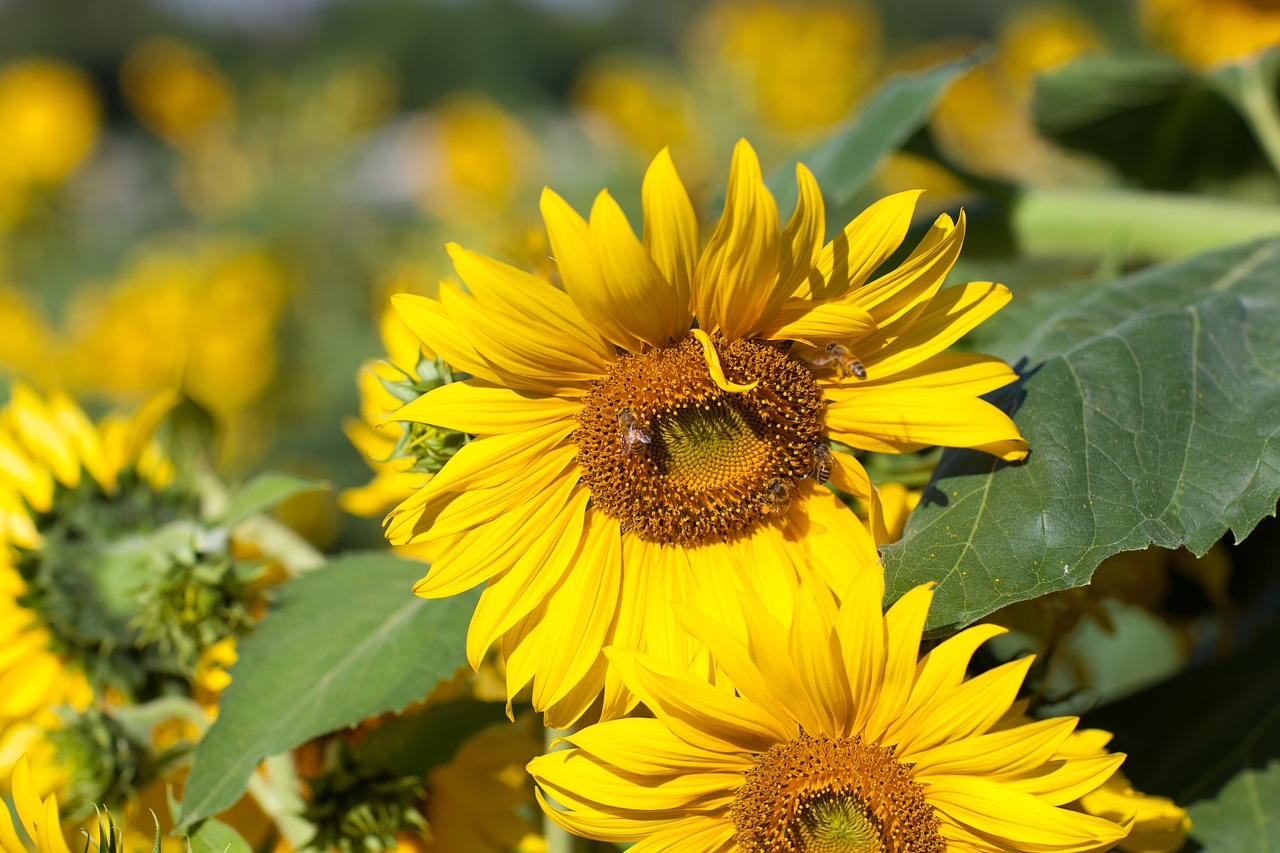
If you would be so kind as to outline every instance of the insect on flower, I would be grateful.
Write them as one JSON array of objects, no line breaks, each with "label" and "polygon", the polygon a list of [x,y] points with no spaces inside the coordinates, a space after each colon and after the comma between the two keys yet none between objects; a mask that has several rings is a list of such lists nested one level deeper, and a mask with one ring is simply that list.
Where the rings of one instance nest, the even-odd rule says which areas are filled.
[{"label": "insect on flower", "polygon": [[831,449],[824,442],[814,442],[812,448],[812,467],[810,471],[805,473],[804,478],[812,474],[819,485],[825,484],[830,478],[832,471],[833,459]]},{"label": "insect on flower", "polygon": [[825,348],[823,353],[810,360],[811,364],[820,367],[835,364],[838,377],[842,379],[849,375],[853,375],[860,380],[866,380],[867,372],[860,360],[843,345],[832,341]]},{"label": "insect on flower", "polygon": [[768,480],[765,485],[765,495],[760,499],[771,515],[780,515],[786,512],[790,506],[793,485],[791,481],[775,477]]},{"label": "insect on flower", "polygon": [[644,451],[645,447],[652,443],[652,436],[644,427],[640,425],[638,419],[630,408],[624,408],[619,415],[618,421],[620,429],[619,438],[623,457],[628,456],[634,451],[638,453]]}]

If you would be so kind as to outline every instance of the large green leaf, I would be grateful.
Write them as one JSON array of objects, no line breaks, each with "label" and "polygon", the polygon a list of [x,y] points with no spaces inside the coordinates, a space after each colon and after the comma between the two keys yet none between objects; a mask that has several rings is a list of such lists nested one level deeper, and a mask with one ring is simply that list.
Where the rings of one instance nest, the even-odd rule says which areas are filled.
[{"label": "large green leaf", "polygon": [[[815,174],[831,213],[837,214],[846,210],[879,167],[884,157],[895,151],[926,122],[945,90],[981,59],[980,53],[938,65],[922,72],[892,76],[857,112],[856,116],[823,141],[796,157]],[[797,196],[794,165],[788,164],[770,171],[766,183],[777,199],[780,211],[791,211]]]},{"label": "large green leaf", "polygon": [[301,744],[312,737],[350,725],[372,715],[404,708],[465,664],[464,635],[479,591],[440,600],[427,601],[413,596],[411,588],[426,566],[382,552],[346,556],[288,583],[261,626],[240,646],[240,658],[231,671],[232,682],[221,698],[219,716],[197,748],[182,807],[182,826],[188,826],[231,805],[245,789],[250,775],[260,760]]},{"label": "large green leaf", "polygon": [[939,581],[930,623],[932,629],[967,624],[1008,603],[1087,583],[1099,562],[1113,553],[1155,545],[1203,553],[1229,529],[1242,540],[1264,516],[1274,514],[1280,489],[1280,329],[1280,240],[1204,254],[1174,265],[1160,266],[1095,290],[1032,329],[1010,352],[1025,355],[1024,383],[1002,395],[1009,402],[1022,401],[1014,417],[1032,450],[1027,462],[1008,466],[978,452],[946,452],[901,541],[884,551],[890,599],[927,580]]}]

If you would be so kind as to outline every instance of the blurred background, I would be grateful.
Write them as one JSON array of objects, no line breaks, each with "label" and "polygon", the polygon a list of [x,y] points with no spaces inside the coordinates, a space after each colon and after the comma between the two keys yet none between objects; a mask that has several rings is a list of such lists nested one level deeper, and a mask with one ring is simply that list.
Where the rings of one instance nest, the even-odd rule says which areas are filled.
[{"label": "blurred background", "polygon": [[[1278,40],[1280,13],[1257,0],[1039,3],[1010,0],[874,2],[867,0],[697,2],[660,0],[0,0],[0,377],[66,388],[99,411],[178,382],[222,426],[224,465],[234,479],[265,466],[331,481],[336,491],[300,497],[280,511],[316,545],[331,549],[379,543],[377,500],[357,490],[371,473],[352,441],[361,442],[357,377],[363,363],[395,351],[399,330],[382,316],[390,292],[430,292],[448,271],[447,239],[535,270],[549,263],[537,215],[538,189],[551,184],[582,210],[604,185],[635,215],[643,167],[666,145],[711,220],[733,142],[747,136],[769,166],[788,163],[851,117],[880,81],[985,47],[985,62],[950,90],[927,125],[880,167],[868,197],[919,185],[929,190],[923,216],[966,206],[972,235],[959,278],[998,277],[1017,291],[1098,279],[1143,261],[1204,247],[1157,236],[1117,250],[1095,234],[1081,241],[1036,217],[1033,201],[1070,206],[1054,189],[1162,190],[1268,206],[1280,198],[1280,187],[1246,121],[1196,71]],[[1137,90],[1107,89],[1120,106],[1089,98],[1047,99],[1036,83],[1080,56],[1114,56],[1143,69]],[[1196,228],[1200,241],[1226,238]]]}]

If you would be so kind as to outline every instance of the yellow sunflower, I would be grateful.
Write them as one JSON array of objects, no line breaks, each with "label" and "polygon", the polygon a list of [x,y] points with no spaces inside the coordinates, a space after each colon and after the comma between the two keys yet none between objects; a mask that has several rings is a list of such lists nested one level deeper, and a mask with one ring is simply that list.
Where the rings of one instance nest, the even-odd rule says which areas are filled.
[{"label": "yellow sunflower", "polygon": [[1144,26],[1154,39],[1192,65],[1205,68],[1219,63],[1245,60],[1250,54],[1280,45],[1280,5],[1272,0],[1140,0],[1139,6]]},{"label": "yellow sunflower", "polygon": [[529,763],[544,808],[554,821],[576,834],[609,841],[642,840],[635,850],[740,851],[820,850],[996,853],[1000,851],[1093,851],[1107,848],[1126,835],[1127,825],[1063,807],[1102,786],[1123,759],[1120,754],[1076,758],[1063,749],[1079,721],[1067,716],[999,730],[1033,659],[1014,660],[966,681],[964,672],[975,649],[1000,630],[984,625],[958,633],[917,661],[921,635],[932,597],[931,585],[916,587],[882,615],[883,574],[873,569],[856,576],[838,608],[825,588],[802,587],[788,630],[759,603],[743,596],[747,627],[742,632],[685,608],[682,621],[709,649],[738,691],[725,691],[650,655],[611,649],[609,658],[656,718],[621,719],[590,726],[569,736],[574,748],[543,755]]},{"label": "yellow sunflower", "polygon": [[415,592],[432,599],[488,583],[470,625],[467,653],[474,666],[495,641],[507,659],[510,694],[532,681],[534,706],[556,727],[574,722],[603,690],[603,717],[621,716],[636,702],[602,655],[604,645],[648,651],[670,663],[712,675],[706,655],[672,617],[672,602],[690,602],[730,620],[734,591],[752,590],[784,615],[800,580],[813,577],[839,591],[857,568],[849,554],[873,555],[864,526],[825,482],[874,503],[874,490],[852,450],[904,452],[935,444],[976,448],[1017,461],[1028,449],[1010,417],[978,397],[1015,379],[1009,366],[990,356],[942,351],[1008,301],[1007,288],[986,282],[940,289],[964,239],[964,220],[942,215],[901,265],[873,277],[906,236],[918,192],[899,193],[872,205],[824,247],[825,209],[813,174],[798,166],[799,203],[784,227],[751,146],[740,141],[733,157],[724,215],[702,249],[693,206],[666,150],[655,159],[643,181],[644,237],[638,239],[615,200],[602,191],[587,222],[549,189],[541,201],[560,286],[452,244],[449,250],[466,290],[443,282],[439,298],[393,296],[402,317],[432,352],[471,377],[428,392],[391,416],[475,435],[425,486],[389,514],[387,536],[394,544],[437,540],[442,551]]}]

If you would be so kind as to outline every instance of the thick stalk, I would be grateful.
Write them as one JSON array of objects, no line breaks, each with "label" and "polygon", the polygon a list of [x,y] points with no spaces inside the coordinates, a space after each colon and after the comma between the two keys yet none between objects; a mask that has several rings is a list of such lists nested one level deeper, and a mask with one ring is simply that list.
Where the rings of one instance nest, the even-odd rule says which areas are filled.
[{"label": "thick stalk", "polygon": [[1277,175],[1280,176],[1280,111],[1277,107],[1273,85],[1259,61],[1247,63],[1240,68],[1240,89],[1235,100]]}]

